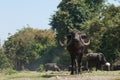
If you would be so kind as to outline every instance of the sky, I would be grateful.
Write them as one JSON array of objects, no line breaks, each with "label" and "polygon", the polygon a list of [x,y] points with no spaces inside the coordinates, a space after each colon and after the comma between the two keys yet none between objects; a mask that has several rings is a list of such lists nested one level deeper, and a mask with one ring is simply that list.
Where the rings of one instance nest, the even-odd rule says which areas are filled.
[{"label": "sky", "polygon": [[11,33],[12,35],[19,30],[23,28],[29,24],[30,27],[40,29],[49,29],[51,26],[48,25],[51,17],[51,15],[53,15],[57,9],[57,7],[61,0],[0,0],[0,36],[1,44],[3,44],[4,40],[6,40],[8,36],[8,33]]},{"label": "sky", "polygon": [[[23,28],[28,25],[33,28],[42,29],[49,29],[52,27],[49,24],[51,16],[55,13],[56,10],[57,12],[57,8],[58,4],[63,0],[0,0],[0,43],[3,44],[5,40],[9,37],[8,34],[9,33],[11,33],[13,35],[19,30]],[[108,0],[110,4],[111,3],[115,3],[116,5],[120,4],[115,0],[116,1],[112,0]],[[117,0],[119,1],[120,1],[120,0]]]}]

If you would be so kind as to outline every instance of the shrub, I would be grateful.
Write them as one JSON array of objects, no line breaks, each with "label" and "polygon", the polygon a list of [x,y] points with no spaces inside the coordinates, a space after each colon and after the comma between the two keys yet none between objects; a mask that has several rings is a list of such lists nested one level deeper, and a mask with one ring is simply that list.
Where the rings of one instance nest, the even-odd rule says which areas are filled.
[{"label": "shrub", "polygon": [[11,68],[6,68],[8,69],[4,69],[0,71],[6,75],[9,75],[17,73],[17,71],[16,71]]},{"label": "shrub", "polygon": [[39,72],[43,72],[44,70],[44,65],[42,64],[40,64],[39,68],[36,70]]}]

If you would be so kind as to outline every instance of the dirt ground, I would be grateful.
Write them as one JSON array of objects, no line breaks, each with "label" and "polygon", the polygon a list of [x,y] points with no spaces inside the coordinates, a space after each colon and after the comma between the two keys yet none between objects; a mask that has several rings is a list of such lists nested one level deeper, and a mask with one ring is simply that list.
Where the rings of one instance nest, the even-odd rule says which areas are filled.
[{"label": "dirt ground", "polygon": [[57,76],[55,77],[50,78],[47,80],[120,80],[120,78],[117,78],[113,76],[114,77],[104,76],[81,76],[76,78],[74,77],[75,78],[67,77],[61,77]]},{"label": "dirt ground", "polygon": [[32,72],[26,71],[28,72],[21,72],[11,75],[7,75],[3,76],[3,79],[1,75],[0,77],[0,80],[120,80],[120,71],[93,71],[92,73],[88,72],[84,72],[81,74],[70,75],[70,72],[60,71],[62,72],[48,72],[50,71],[46,72]]},{"label": "dirt ground", "polygon": [[120,72],[97,72],[99,73],[96,72],[94,73],[80,74],[79,75],[67,76],[58,76],[60,75],[52,77],[47,80],[120,80]]}]

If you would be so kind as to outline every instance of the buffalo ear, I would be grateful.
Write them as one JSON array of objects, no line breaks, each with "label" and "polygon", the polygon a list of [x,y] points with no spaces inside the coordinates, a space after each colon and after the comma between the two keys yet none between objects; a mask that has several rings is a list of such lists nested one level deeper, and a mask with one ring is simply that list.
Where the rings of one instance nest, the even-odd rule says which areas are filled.
[{"label": "buffalo ear", "polygon": [[87,39],[87,35],[86,34],[82,34],[84,35],[81,35],[82,40],[83,39]]},{"label": "buffalo ear", "polygon": [[68,40],[70,40],[72,36],[70,35],[72,34],[68,34],[67,37]]}]

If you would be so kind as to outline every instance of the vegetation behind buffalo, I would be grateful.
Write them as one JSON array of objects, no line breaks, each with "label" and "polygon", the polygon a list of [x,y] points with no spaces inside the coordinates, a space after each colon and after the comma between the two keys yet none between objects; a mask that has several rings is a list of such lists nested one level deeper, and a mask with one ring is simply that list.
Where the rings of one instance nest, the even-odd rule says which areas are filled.
[{"label": "vegetation behind buffalo", "polygon": [[44,64],[48,62],[56,62],[59,66],[64,68],[70,64],[70,56],[69,56],[67,51],[60,47],[58,43],[58,39],[59,39],[63,42],[65,42],[65,36],[70,33],[69,32],[75,28],[89,35],[91,42],[89,49],[89,52],[103,52],[106,57],[108,61],[109,62],[113,64],[116,60],[120,58],[120,14],[119,16],[120,11],[120,7],[118,6],[105,4],[104,0],[62,0],[58,6],[58,11],[57,11],[51,16],[50,25],[52,26],[52,30],[42,30],[30,28],[30,26],[24,26],[27,28],[23,28],[19,30],[14,34],[9,34],[8,38],[3,45],[2,47],[0,44],[0,69],[9,68],[11,68],[17,70],[27,69],[32,70],[36,70],[39,66],[40,64]]}]

